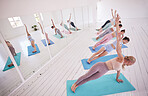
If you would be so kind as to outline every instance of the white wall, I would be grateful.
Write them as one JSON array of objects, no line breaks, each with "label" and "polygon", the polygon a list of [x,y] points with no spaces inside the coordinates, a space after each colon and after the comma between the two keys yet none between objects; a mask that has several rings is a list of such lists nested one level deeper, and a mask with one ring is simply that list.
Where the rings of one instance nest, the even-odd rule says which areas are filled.
[{"label": "white wall", "polygon": [[12,17],[17,15],[22,16],[20,15],[32,14],[38,12],[44,12],[49,11],[58,10],[66,8],[80,7],[83,6],[92,5],[96,4],[97,0],[0,0],[0,14],[1,12],[0,18],[5,18]]},{"label": "white wall", "polygon": [[98,2],[98,16],[97,20],[99,21],[103,21],[111,18],[111,13],[110,9],[113,8],[113,9],[117,9],[117,12],[118,10],[120,17],[121,15],[121,19],[124,18],[148,18],[148,10],[147,12],[148,6],[147,7],[148,3],[148,0],[103,0],[100,2]]}]

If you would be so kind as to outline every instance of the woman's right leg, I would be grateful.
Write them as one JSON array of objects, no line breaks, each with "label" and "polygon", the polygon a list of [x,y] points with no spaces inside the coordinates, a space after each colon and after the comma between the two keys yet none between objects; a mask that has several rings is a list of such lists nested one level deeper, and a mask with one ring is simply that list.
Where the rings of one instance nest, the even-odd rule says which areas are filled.
[{"label": "woman's right leg", "polygon": [[[108,71],[108,69],[104,62],[99,62],[97,63],[91,67],[89,71],[84,75],[82,76],[72,85],[75,85],[71,87],[72,91],[75,92],[76,88],[79,86],[91,80],[94,80],[99,78],[103,75]],[[75,88],[73,88],[74,86]]]},{"label": "woman's right leg", "polygon": [[92,61],[89,61],[97,55],[99,55],[106,50],[105,49],[104,47],[101,47],[99,51],[93,54],[87,61],[90,65],[90,63]]},{"label": "woman's right leg", "polygon": [[107,51],[103,51],[101,54],[91,59],[90,62],[99,58],[108,54],[108,52]]},{"label": "woman's right leg", "polygon": [[32,51],[33,53],[37,52],[36,47],[33,39],[31,42],[31,44],[34,49],[34,51]]},{"label": "woman's right leg", "polygon": [[49,45],[50,43],[50,38],[49,40],[48,35],[45,31],[45,35],[48,42]]}]

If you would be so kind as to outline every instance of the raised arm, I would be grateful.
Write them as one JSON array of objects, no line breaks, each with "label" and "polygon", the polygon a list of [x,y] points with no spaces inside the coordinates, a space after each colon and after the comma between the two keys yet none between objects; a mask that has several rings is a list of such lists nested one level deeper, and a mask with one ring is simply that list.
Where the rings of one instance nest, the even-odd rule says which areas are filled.
[{"label": "raised arm", "polygon": [[27,27],[25,23],[24,25],[28,36],[29,33],[27,29]]},{"label": "raised arm", "polygon": [[120,71],[121,70],[117,71],[116,80],[118,83],[123,82],[123,80],[122,79],[118,79],[120,75]]},{"label": "raised arm", "polygon": [[38,25],[39,24],[41,28],[42,34],[44,34],[43,29],[40,23],[38,21]]},{"label": "raised arm", "polygon": [[71,16],[71,12],[70,15],[69,20],[70,22]]},{"label": "raised arm", "polygon": [[113,9],[111,9],[111,13],[113,18],[114,18],[113,11]]},{"label": "raised arm", "polygon": [[53,20],[54,19],[51,19],[53,27],[54,25],[55,27]]},{"label": "raised arm", "polygon": [[[116,27],[116,31],[117,33],[116,38],[117,40],[116,51],[121,62],[123,61],[123,57],[120,44],[120,40],[121,36],[120,38],[118,34],[120,29],[119,30],[119,26],[117,26]],[[115,25],[119,25],[119,15],[117,13],[117,17],[115,22],[117,24]]]}]

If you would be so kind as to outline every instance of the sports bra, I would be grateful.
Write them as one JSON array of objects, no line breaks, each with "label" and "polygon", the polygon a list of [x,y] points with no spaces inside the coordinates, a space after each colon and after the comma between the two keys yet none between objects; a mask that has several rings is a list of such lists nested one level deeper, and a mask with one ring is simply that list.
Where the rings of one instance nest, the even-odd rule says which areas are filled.
[{"label": "sports bra", "polygon": [[114,58],[106,62],[107,65],[110,70],[112,70],[110,69],[118,71],[122,69],[122,66],[123,62],[121,63],[116,61],[117,58]]}]

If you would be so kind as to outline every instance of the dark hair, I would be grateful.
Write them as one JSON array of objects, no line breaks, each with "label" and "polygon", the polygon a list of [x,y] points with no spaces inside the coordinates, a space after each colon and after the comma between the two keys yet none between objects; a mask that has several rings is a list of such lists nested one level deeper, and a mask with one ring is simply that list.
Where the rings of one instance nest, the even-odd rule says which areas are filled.
[{"label": "dark hair", "polygon": [[54,28],[54,26],[51,26],[51,28]]},{"label": "dark hair", "polygon": [[120,27],[122,27],[122,24],[119,24]]},{"label": "dark hair", "polygon": [[121,21],[118,22],[121,23]]},{"label": "dark hair", "polygon": [[125,29],[122,30],[120,31],[125,33]]},{"label": "dark hair", "polygon": [[127,40],[129,43],[130,39],[129,38],[125,36],[123,39],[123,40]]}]

